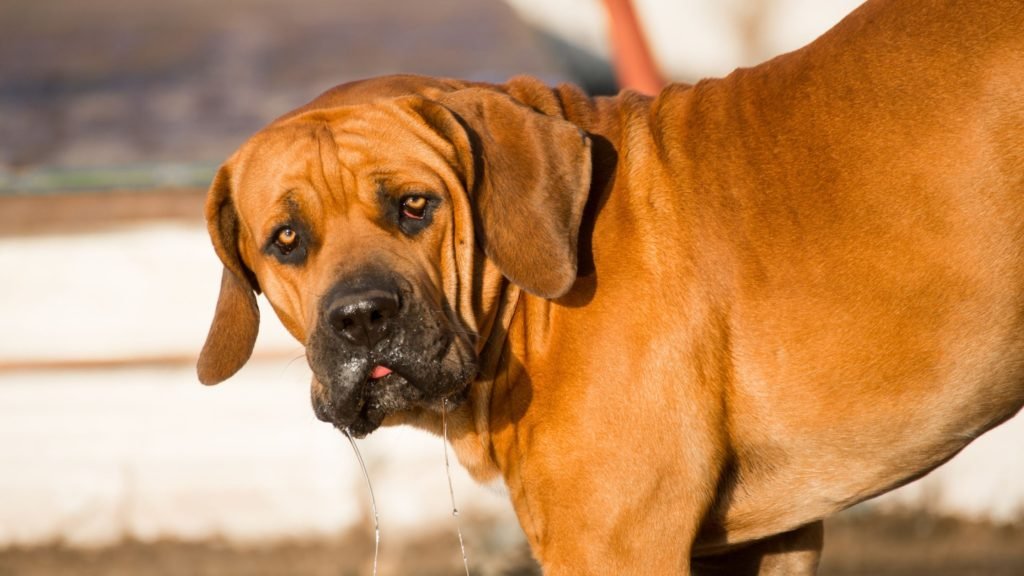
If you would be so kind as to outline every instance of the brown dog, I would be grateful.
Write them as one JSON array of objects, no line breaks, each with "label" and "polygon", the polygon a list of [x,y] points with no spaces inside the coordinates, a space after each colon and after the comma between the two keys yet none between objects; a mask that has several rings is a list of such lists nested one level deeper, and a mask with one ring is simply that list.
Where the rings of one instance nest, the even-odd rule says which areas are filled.
[{"label": "brown dog", "polygon": [[438,432],[443,404],[451,407],[453,443],[462,463],[481,481],[503,478],[535,554],[549,574],[814,573],[821,544],[821,518],[925,474],[1023,406],[1024,389],[1024,5],[1018,0],[869,2],[809,47],[721,79],[668,87],[654,100],[631,93],[591,100],[569,85],[553,90],[524,77],[499,86],[402,76],[353,83],[333,89],[255,135],[222,167],[210,191],[207,214],[212,240],[225,268],[216,316],[198,368],[207,385],[226,379],[247,362],[257,330],[256,292],[263,291],[290,332],[306,346],[317,416],[361,436],[384,424],[408,423]]}]

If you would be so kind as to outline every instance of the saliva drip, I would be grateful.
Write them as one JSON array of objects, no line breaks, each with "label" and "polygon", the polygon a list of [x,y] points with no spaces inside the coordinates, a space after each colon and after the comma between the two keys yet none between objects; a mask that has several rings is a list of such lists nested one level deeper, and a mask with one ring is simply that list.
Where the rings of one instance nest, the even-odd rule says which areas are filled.
[{"label": "saliva drip", "polygon": [[447,399],[443,399],[442,404],[442,429],[443,435],[442,439],[444,450],[444,462],[447,476],[452,507],[452,514],[455,520],[458,537],[466,576],[470,576],[467,556],[459,518],[459,512],[456,504],[448,452],[447,417]]},{"label": "saliva drip", "polygon": [[380,533],[379,518],[374,493],[368,472],[363,459],[356,443],[349,431],[345,429],[345,434],[349,441],[356,456],[364,476],[370,497],[371,509],[374,521],[375,541],[375,546],[372,576],[377,576],[380,541],[381,540]]}]

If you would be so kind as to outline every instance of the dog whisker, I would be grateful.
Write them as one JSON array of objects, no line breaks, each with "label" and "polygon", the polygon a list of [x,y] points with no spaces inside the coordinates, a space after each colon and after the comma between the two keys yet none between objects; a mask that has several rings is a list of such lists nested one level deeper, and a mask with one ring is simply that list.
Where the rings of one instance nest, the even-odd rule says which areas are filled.
[{"label": "dog whisker", "polygon": [[289,369],[295,362],[307,358],[304,350],[302,353],[294,357],[285,364],[285,370]]}]

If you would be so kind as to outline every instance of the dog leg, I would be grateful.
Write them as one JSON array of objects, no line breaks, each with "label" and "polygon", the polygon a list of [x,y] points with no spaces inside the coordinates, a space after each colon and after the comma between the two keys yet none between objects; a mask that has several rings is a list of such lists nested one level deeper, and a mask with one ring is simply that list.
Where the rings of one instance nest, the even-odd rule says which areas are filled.
[{"label": "dog leg", "polygon": [[763,552],[757,576],[812,576],[816,573],[820,558],[823,544],[823,522],[819,520],[790,532],[770,538],[762,543]]},{"label": "dog leg", "polygon": [[789,532],[770,537],[738,550],[710,557],[694,559],[694,575],[701,576],[815,576],[817,569],[823,544],[823,521],[818,521]]}]

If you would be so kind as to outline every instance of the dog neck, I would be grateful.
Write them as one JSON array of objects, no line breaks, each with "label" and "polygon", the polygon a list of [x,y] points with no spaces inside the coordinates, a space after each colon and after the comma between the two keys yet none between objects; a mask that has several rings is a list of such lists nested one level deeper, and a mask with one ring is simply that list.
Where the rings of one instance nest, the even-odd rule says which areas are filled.
[{"label": "dog neck", "polygon": [[[591,98],[570,84],[553,90],[531,79],[512,79],[504,89],[528,106],[565,119],[577,125],[591,138],[594,170],[578,242],[578,281],[568,294],[553,302],[527,293],[503,278],[496,280],[493,275],[501,273],[488,263],[478,266],[483,272],[474,291],[480,329],[479,353],[480,371],[471,388],[469,401],[453,412],[449,420],[449,437],[460,462],[478,482],[489,482],[502,475],[513,494],[518,487],[516,427],[530,406],[532,394],[528,355],[544,349],[553,306],[583,306],[593,294],[595,277],[591,239],[597,214],[614,187],[619,144],[627,117],[645,114],[652,100],[636,93],[626,93],[610,98]],[[429,428],[440,430],[439,422]],[[487,290],[488,285],[501,288]]]}]

